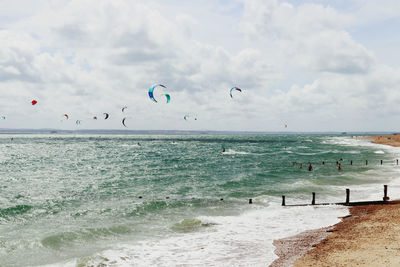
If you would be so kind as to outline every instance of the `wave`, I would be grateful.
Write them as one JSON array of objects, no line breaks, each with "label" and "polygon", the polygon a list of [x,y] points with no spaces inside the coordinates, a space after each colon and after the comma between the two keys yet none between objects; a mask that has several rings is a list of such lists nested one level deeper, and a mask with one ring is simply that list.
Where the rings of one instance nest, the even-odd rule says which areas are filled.
[{"label": "wave", "polygon": [[46,237],[41,240],[41,244],[45,247],[52,249],[60,249],[63,247],[68,247],[73,243],[85,241],[89,241],[97,239],[111,237],[109,236],[125,235],[132,232],[132,230],[130,227],[123,225],[115,225],[115,226],[99,228],[88,228],[82,229],[75,231],[63,232],[50,235]]},{"label": "wave", "polygon": [[304,152],[297,152],[294,154],[307,156],[312,155],[319,155],[331,153],[333,152],[330,150],[326,150],[328,151],[312,152],[308,152],[310,153]]},{"label": "wave", "polygon": [[[175,266],[179,258],[179,265],[202,266],[223,266],[266,266],[277,257],[274,252],[273,240],[279,239],[299,233],[303,231],[332,225],[340,221],[339,216],[348,215],[348,210],[343,207],[295,207],[288,209],[283,209],[277,202],[274,205],[264,208],[254,206],[240,216],[201,216],[185,221],[191,228],[204,224],[211,226],[198,231],[170,236],[159,240],[145,240],[135,244],[121,244],[111,249],[103,251],[91,256],[75,260],[72,264],[88,266]],[[247,252],[243,254],[243,247]]]},{"label": "wave", "polygon": [[11,217],[16,217],[16,216],[24,214],[30,211],[33,207],[29,205],[17,205],[13,207],[3,208],[5,209],[0,209],[0,217],[2,217],[8,219]]},{"label": "wave", "polygon": [[237,151],[230,149],[229,149],[224,152],[222,152],[222,154],[229,155],[234,155],[238,154],[239,155],[243,155],[250,154],[250,153],[242,151]]}]

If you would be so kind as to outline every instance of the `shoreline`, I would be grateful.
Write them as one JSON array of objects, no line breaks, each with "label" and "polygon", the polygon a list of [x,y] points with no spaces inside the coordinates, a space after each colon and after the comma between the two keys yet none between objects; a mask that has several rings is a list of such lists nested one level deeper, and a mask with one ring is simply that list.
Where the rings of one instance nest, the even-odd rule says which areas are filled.
[{"label": "shoreline", "polygon": [[[274,252],[279,257],[269,265],[273,267],[280,266],[352,266],[356,265],[379,266],[400,266],[400,257],[397,255],[400,250],[400,238],[396,235],[400,228],[400,200],[392,201],[387,204],[348,207],[350,215],[338,218],[342,221],[332,226],[306,231],[296,235],[281,239],[274,240],[273,244],[276,248]],[[394,147],[400,147],[400,135],[380,135],[361,138],[371,140],[372,143],[386,145]]]},{"label": "shoreline", "polygon": [[395,147],[400,147],[400,134],[396,134],[392,135],[381,135],[373,136],[363,137],[364,139],[371,140],[372,143],[378,144],[387,145]]},{"label": "shoreline", "polygon": [[396,234],[400,227],[400,215],[398,212],[400,205],[400,201],[393,201],[392,204],[380,205],[356,206],[348,208],[352,215],[342,219],[342,222],[335,225],[333,230],[325,239],[299,258],[295,260],[293,266],[353,266],[357,265],[378,266],[400,266],[400,258],[397,253],[400,249],[400,237]]},{"label": "shoreline", "polygon": [[400,266],[400,258],[396,254],[400,249],[400,236],[396,235],[400,228],[400,213],[397,212],[400,208],[400,200],[395,200],[385,204],[349,207],[350,215],[340,217],[341,221],[335,225],[318,229],[306,231],[291,237],[275,240],[273,244],[276,247],[275,252],[279,258],[270,264],[269,267],[288,266],[300,267],[307,266],[353,266],[357,265],[380,266]]}]

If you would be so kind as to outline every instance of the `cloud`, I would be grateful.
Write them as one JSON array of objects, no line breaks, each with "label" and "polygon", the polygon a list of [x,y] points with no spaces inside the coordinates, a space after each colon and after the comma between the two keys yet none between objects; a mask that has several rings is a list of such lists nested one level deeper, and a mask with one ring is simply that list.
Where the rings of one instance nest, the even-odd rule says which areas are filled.
[{"label": "cloud", "polygon": [[[282,130],[283,122],[288,122],[293,130],[341,130],[344,126],[355,130],[370,129],[380,115],[398,112],[400,97],[398,88],[400,73],[396,68],[382,65],[371,50],[354,39],[348,29],[361,23],[356,14],[368,12],[356,4],[351,12],[319,4],[307,3],[295,6],[285,1],[268,1],[254,0],[231,3],[227,1],[225,11],[222,3],[210,3],[197,7],[197,3],[175,9],[163,2],[94,0],[80,1],[75,0],[55,3],[44,1],[30,13],[16,11],[5,30],[0,30],[0,89],[2,93],[0,114],[5,112],[14,119],[1,126],[29,128],[51,127],[76,129],[75,119],[82,120],[81,128],[111,128],[122,129],[121,118],[128,115],[130,129],[177,129],[254,130]],[[165,84],[172,98],[170,104],[154,104],[148,99],[147,88],[157,81]],[[182,116],[187,113],[199,115],[197,123],[185,123]],[[229,89],[234,86],[242,88],[243,92],[232,100],[229,96]],[[90,118],[109,112],[110,120],[93,122]],[[71,122],[60,123],[60,116],[65,113],[71,114]],[[28,103],[35,97],[39,102],[35,109]],[[121,114],[121,106],[129,106],[128,114]],[[236,24],[227,26],[227,20]]]},{"label": "cloud", "polygon": [[339,13],[333,8],[315,4],[305,4],[298,7],[295,7],[287,3],[280,3],[276,1],[245,1],[245,15],[242,23],[243,30],[249,38],[254,40],[273,44],[272,49],[279,50],[281,47],[284,51],[284,60],[290,59],[292,64],[296,64],[300,67],[313,69],[315,71],[319,71],[345,73],[349,74],[356,73],[367,72],[374,63],[374,58],[371,52],[361,45],[354,41],[348,33],[343,29],[354,21],[353,17],[348,15]]}]

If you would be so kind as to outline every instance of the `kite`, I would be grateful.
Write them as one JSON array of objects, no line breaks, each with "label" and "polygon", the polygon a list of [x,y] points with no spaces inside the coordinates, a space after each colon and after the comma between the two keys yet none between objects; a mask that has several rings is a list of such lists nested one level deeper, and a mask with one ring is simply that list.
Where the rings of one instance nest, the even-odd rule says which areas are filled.
[{"label": "kite", "polygon": [[95,120],[97,120],[97,117],[95,116],[92,118]]},{"label": "kite", "polygon": [[243,92],[242,91],[241,89],[237,87],[234,87],[230,89],[230,97],[233,98],[232,92],[235,91]]},{"label": "kite", "polygon": [[103,113],[105,116],[104,120],[105,119],[106,121],[109,117],[109,114],[107,113]]},{"label": "kite", "polygon": [[126,109],[128,108],[126,106],[122,108],[122,112],[124,112],[125,108]]},{"label": "kite", "polygon": [[68,114],[63,114],[63,115],[66,119],[67,121],[69,118]]},{"label": "kite", "polygon": [[[154,97],[154,96],[153,92],[155,88],[159,86],[165,88],[167,87],[161,84],[155,84],[149,88],[148,94],[150,98],[153,102],[157,103],[157,101]],[[167,103],[169,102],[168,95],[167,98]]]},{"label": "kite", "polygon": [[165,103],[169,103],[170,101],[170,95],[168,94],[162,94],[166,96],[167,102]]},{"label": "kite", "polygon": [[193,120],[197,120],[197,117],[193,115],[189,115],[188,114],[184,115],[184,120],[188,121],[190,118],[191,117],[195,119]]},{"label": "kite", "polygon": [[125,124],[126,116],[124,119],[123,117],[122,123],[126,128],[127,126]]},{"label": "kite", "polygon": [[81,123],[81,121],[80,120],[76,120],[76,125],[80,125]]},{"label": "kite", "polygon": [[37,103],[37,101],[35,100],[33,100],[31,101],[32,105],[36,105]]},{"label": "kite", "polygon": [[6,116],[1,116],[1,119],[5,120],[6,118]]}]

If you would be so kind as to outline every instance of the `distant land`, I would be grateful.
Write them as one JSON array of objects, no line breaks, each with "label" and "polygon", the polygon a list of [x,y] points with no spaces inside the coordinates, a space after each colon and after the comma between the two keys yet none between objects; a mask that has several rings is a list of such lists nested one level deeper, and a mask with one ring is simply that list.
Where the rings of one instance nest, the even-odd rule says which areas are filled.
[{"label": "distant land", "polygon": [[355,135],[370,135],[391,134],[395,134],[395,132],[328,132],[298,132],[278,131],[274,132],[252,131],[217,131],[205,130],[201,131],[175,130],[109,130],[105,129],[89,130],[72,130],[50,129],[45,128],[43,129],[12,129],[0,128],[0,134],[129,134],[136,134],[141,135],[145,134],[154,135],[189,135],[208,134],[212,135],[219,134],[272,134],[270,135],[279,134],[321,134],[344,135],[350,136]]}]

